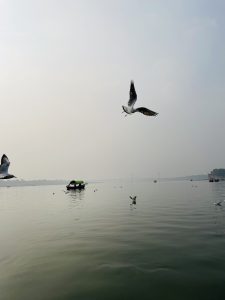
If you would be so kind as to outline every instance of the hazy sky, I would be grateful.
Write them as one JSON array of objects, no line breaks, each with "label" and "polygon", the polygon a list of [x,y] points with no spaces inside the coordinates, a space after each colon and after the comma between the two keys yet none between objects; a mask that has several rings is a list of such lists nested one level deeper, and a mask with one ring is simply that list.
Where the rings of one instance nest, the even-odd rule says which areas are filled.
[{"label": "hazy sky", "polygon": [[[0,105],[1,109],[0,122],[0,154],[6,153],[11,161],[10,172],[21,178],[27,179],[46,178],[75,178],[92,179],[122,177],[163,177],[205,173],[216,167],[225,167],[225,122],[225,1],[213,0],[159,0],[155,1],[109,0],[79,0],[0,0]],[[130,79],[134,80],[138,97],[137,106],[145,106],[160,113],[155,119],[138,114],[123,118],[121,105],[128,103]]]}]

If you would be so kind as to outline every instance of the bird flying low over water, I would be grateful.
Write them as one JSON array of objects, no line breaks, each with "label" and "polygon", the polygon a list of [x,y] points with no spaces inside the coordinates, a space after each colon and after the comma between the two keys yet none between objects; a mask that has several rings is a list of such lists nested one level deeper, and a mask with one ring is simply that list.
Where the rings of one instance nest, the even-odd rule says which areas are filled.
[{"label": "bird flying low over water", "polygon": [[3,179],[7,179],[14,178],[15,176],[8,173],[8,169],[10,164],[10,162],[8,158],[5,154],[3,154],[1,159],[0,172],[0,180]]},{"label": "bird flying low over water", "polygon": [[135,82],[131,81],[130,88],[130,94],[129,92],[130,97],[128,102],[128,106],[122,106],[124,112],[128,114],[133,114],[131,113],[139,112],[147,116],[156,116],[159,114],[155,112],[144,107],[140,107],[135,109],[134,107],[133,107],[137,99],[137,95],[135,90],[134,83]]}]

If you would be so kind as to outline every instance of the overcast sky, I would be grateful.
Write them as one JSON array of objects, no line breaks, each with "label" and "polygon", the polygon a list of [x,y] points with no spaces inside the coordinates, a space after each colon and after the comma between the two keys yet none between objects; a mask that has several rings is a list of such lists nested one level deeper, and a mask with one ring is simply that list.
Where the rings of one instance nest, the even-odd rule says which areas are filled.
[{"label": "overcast sky", "polygon": [[[167,177],[206,173],[215,167],[225,167],[225,29],[225,0],[170,0],[144,1],[120,0],[116,1],[94,0],[0,0],[0,155],[6,153],[11,161],[10,172],[21,178],[28,179],[46,178],[51,179],[76,178],[89,179],[128,177]],[[137,113],[131,116],[124,117],[121,106],[128,102],[130,79],[134,80],[138,98],[136,106],[145,106],[160,113],[156,118],[145,116]]]}]

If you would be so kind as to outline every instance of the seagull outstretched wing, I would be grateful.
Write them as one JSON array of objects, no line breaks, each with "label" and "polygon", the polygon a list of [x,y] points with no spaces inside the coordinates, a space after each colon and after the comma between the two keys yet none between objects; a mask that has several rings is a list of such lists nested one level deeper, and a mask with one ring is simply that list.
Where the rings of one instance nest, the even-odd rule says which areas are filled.
[{"label": "seagull outstretched wing", "polygon": [[130,97],[128,102],[128,106],[133,106],[135,103],[137,99],[137,95],[135,90],[134,83],[132,80],[130,86],[130,91],[129,93]]},{"label": "seagull outstretched wing", "polygon": [[8,158],[4,153],[1,159],[0,172],[0,174],[7,174],[8,172],[8,170],[10,163]]},{"label": "seagull outstretched wing", "polygon": [[134,110],[137,112],[139,112],[145,115],[150,116],[156,116],[159,114],[155,112],[144,107],[140,107]]}]

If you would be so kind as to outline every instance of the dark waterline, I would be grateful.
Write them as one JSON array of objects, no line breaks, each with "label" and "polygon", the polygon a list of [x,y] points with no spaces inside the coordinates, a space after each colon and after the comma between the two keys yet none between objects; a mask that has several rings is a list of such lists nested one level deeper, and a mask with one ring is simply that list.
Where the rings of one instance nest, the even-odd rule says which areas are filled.
[{"label": "dark waterline", "polygon": [[[85,191],[64,193],[64,187],[60,186],[0,188],[0,300],[43,300],[98,299],[205,299],[225,299],[225,201],[221,207],[214,206],[214,202],[225,199],[225,183],[191,182],[145,182],[120,184],[108,183],[88,185]],[[128,195],[137,195],[137,205],[132,205]]]}]

